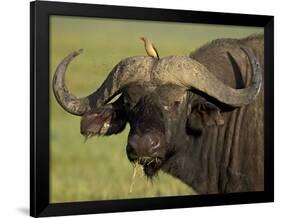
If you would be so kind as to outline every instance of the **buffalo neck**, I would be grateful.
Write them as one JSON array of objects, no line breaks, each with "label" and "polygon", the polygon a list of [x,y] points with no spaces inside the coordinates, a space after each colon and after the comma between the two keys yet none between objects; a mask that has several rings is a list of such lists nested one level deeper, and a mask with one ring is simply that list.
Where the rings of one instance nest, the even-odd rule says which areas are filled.
[{"label": "buffalo neck", "polygon": [[239,131],[243,115],[243,110],[239,109],[236,109],[232,112],[224,113],[225,125],[221,127],[214,126],[205,128],[201,135],[197,137],[192,136],[188,136],[184,133],[179,133],[177,136],[177,144],[180,138],[182,142],[176,145],[174,154],[169,158],[162,168],[162,170],[174,176],[193,188],[197,192],[201,194],[224,193],[228,188],[228,180],[235,174],[239,174],[239,172],[231,172],[231,160],[236,150],[239,149]]}]

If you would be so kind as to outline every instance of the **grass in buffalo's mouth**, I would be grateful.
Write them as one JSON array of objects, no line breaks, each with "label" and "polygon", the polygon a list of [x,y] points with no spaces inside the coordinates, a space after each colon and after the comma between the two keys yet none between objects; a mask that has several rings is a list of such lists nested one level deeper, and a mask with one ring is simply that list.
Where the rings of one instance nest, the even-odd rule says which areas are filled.
[{"label": "grass in buffalo's mouth", "polygon": [[153,157],[155,158],[147,157],[141,157],[137,159],[137,162],[142,165],[145,166],[149,166],[154,165],[156,167],[160,165],[161,165],[162,161],[159,157]]},{"label": "grass in buffalo's mouth", "polygon": [[134,186],[137,174],[139,174],[140,171],[141,173],[142,178],[144,175],[143,166],[137,162],[133,164],[133,173],[130,187],[129,192],[129,194],[133,192],[133,186]]},{"label": "grass in buffalo's mouth", "polygon": [[[133,162],[133,172],[129,193],[132,193],[133,191],[133,187],[135,183],[137,176],[141,176],[142,178],[145,174],[145,172],[144,168],[149,167],[154,169],[155,171],[156,172],[159,168],[162,162],[160,158],[156,157],[155,158],[147,157],[142,157]],[[148,175],[146,175],[147,179],[152,179],[152,176]]]}]

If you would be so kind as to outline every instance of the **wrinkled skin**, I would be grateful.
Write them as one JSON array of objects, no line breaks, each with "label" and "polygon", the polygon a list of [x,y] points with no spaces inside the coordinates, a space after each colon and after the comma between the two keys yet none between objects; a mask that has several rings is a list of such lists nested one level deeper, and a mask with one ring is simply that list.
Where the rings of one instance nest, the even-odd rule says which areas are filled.
[{"label": "wrinkled skin", "polygon": [[[168,83],[156,86],[152,83],[147,82],[142,84],[131,84],[124,89],[119,99],[112,103],[94,109],[82,115],[81,126],[81,133],[87,137],[94,135],[109,135],[121,133],[127,123],[131,125],[126,148],[128,159],[133,162],[138,162],[144,166],[144,172],[148,177],[152,177],[160,170],[167,172],[190,186],[199,193],[222,193],[252,191],[263,191],[264,180],[263,160],[263,86],[258,96],[251,104],[237,108],[226,105],[199,91],[193,90],[187,91],[184,87]],[[204,46],[192,53],[191,57],[204,65],[224,83],[234,88],[242,88],[247,87],[252,74],[249,62],[241,50],[240,45],[248,46],[253,50],[263,72],[263,36],[257,36],[238,40],[217,40]]]}]

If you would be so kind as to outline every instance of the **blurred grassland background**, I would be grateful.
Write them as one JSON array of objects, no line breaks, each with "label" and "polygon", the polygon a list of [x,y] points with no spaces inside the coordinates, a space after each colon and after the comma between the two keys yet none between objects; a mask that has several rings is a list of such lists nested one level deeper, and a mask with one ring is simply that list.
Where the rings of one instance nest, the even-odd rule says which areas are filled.
[{"label": "blurred grassland background", "polygon": [[[155,44],[161,57],[171,55],[189,55],[190,52],[213,39],[222,38],[239,38],[262,32],[263,28],[228,26],[178,23],[108,19],[59,16],[51,16],[50,21],[50,74],[52,78],[56,67],[65,56],[74,50],[83,48],[84,52],[70,64],[66,78],[66,82],[71,92],[78,96],[84,96],[93,92],[102,82],[110,71],[120,60],[130,56],[139,56],[146,55],[143,44],[138,37],[147,36]],[[139,172],[134,180],[133,191],[129,193],[132,180],[133,170],[132,164],[127,159],[125,148],[129,127],[120,134],[107,137],[94,137],[85,143],[83,138],[80,134],[80,118],[66,113],[57,103],[52,92],[50,79],[50,147],[51,151],[50,168],[50,196],[51,202],[65,202],[136,198],[147,197],[185,195],[196,194],[193,190],[177,179],[161,172],[151,183]]]}]

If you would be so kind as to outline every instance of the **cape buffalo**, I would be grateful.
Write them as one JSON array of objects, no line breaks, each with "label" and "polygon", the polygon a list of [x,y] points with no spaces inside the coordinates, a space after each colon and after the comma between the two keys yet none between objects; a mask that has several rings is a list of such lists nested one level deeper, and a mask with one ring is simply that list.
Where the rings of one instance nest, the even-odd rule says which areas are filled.
[{"label": "cape buffalo", "polygon": [[[82,134],[87,137],[95,135],[110,135],[119,133],[125,128],[126,122],[130,124],[130,129],[126,151],[129,160],[143,165],[144,172],[149,177],[153,177],[160,169],[178,178],[201,194],[255,191],[262,191],[264,184],[263,99],[263,86],[262,82],[263,70],[263,35],[253,35],[242,39],[217,39],[201,47],[187,56],[172,56],[164,57],[158,60],[147,56],[130,57],[121,61],[116,65],[100,87],[90,95],[80,98],[70,93],[65,84],[65,73],[68,65],[74,57],[80,54],[81,50],[75,51],[64,58],[57,68],[53,80],[53,90],[58,103],[68,112],[75,115],[82,116],[80,129]],[[111,99],[121,93],[115,102],[109,103]]]}]

